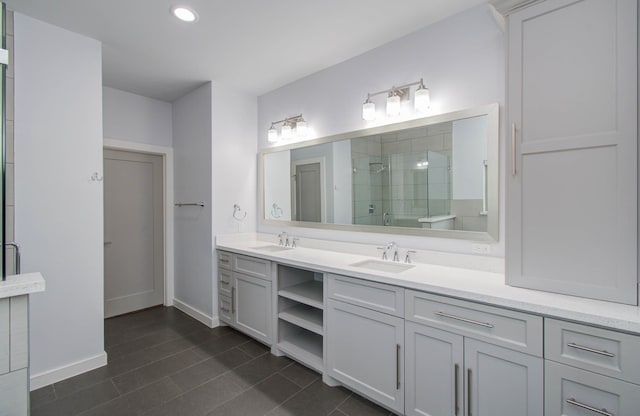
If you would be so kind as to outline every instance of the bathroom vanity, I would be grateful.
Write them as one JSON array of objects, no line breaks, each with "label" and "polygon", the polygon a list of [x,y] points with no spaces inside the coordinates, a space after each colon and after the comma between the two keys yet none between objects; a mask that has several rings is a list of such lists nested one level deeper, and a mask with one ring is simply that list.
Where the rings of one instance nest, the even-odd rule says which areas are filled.
[{"label": "bathroom vanity", "polygon": [[0,415],[29,415],[29,298],[30,294],[44,291],[45,285],[44,280],[38,272],[20,275],[8,276],[6,281],[0,281],[0,393]]},{"label": "bathroom vanity", "polygon": [[217,237],[220,320],[272,347],[272,353],[290,357],[321,373],[326,384],[341,384],[399,414],[554,415],[594,409],[602,415],[631,415],[640,405],[640,313],[637,307],[507,286],[499,264],[482,257],[452,254],[440,256],[418,251],[414,264],[378,260],[375,246],[306,239],[295,249],[279,246],[273,235],[237,235]]}]

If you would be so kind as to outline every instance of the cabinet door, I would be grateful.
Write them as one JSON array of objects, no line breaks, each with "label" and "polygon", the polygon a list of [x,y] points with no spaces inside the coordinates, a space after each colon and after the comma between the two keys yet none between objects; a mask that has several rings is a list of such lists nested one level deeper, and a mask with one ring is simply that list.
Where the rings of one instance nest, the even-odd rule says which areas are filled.
[{"label": "cabinet door", "polygon": [[508,21],[508,124],[511,137],[507,142],[506,272],[508,282],[512,285],[630,304],[637,304],[637,115],[637,0],[549,0],[510,14]]},{"label": "cabinet door", "polygon": [[406,321],[405,326],[405,414],[409,416],[420,416],[461,415],[463,408],[463,337],[452,333]]},{"label": "cabinet door", "polygon": [[465,415],[482,416],[510,415],[527,416],[543,416],[543,359],[471,339],[465,339],[464,351],[466,372],[465,377]]},{"label": "cabinet door", "polygon": [[232,292],[232,312],[234,315],[234,326],[240,330],[257,339],[269,344],[271,343],[272,300],[271,287],[271,282],[266,280],[234,272],[233,277],[234,282]]},{"label": "cabinet door", "polygon": [[404,360],[403,356],[404,332],[404,319],[330,299],[328,303],[327,344],[327,370],[329,375],[354,390],[386,407],[402,414],[404,410],[404,385],[403,374]]}]

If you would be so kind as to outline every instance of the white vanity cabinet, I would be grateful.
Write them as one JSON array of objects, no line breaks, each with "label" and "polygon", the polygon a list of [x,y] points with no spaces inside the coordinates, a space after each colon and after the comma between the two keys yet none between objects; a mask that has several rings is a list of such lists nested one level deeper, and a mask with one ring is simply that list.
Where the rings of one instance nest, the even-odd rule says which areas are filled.
[{"label": "white vanity cabinet", "polygon": [[398,287],[370,282],[343,276],[329,275],[328,289],[327,358],[326,370],[329,376],[361,394],[400,414],[404,414],[404,320],[402,316],[404,289]]},{"label": "white vanity cabinet", "polygon": [[637,0],[545,0],[513,12],[507,17],[508,37],[507,121],[508,128],[506,178],[506,277],[510,285],[636,305],[638,297],[637,278],[637,99]]},{"label": "white vanity cabinet", "polygon": [[220,320],[249,335],[267,344],[272,344],[272,297],[271,262],[263,259],[226,252],[218,251],[218,260],[219,316]]},{"label": "white vanity cabinet", "polygon": [[518,312],[407,290],[406,295],[406,353],[405,357],[406,379],[406,415],[514,415],[531,416],[543,414],[543,396],[542,318]]},{"label": "white vanity cabinet", "polygon": [[574,416],[589,414],[607,416],[636,416],[640,408],[640,341],[639,336],[548,318],[545,321],[545,404],[546,414]]}]

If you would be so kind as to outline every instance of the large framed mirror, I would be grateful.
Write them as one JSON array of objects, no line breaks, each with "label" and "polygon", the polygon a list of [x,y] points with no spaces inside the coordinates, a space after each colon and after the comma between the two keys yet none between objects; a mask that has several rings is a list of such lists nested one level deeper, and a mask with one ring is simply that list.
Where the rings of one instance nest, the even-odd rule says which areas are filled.
[{"label": "large framed mirror", "polygon": [[499,232],[499,104],[491,104],[475,108],[387,125],[263,150],[259,155],[261,223],[266,225],[332,229],[491,241],[498,241]]}]

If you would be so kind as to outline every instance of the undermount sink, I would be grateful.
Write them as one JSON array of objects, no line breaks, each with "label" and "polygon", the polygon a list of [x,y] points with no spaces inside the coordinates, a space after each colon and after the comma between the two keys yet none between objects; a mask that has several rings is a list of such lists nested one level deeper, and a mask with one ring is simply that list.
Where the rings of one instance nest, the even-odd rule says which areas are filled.
[{"label": "undermount sink", "polygon": [[293,249],[291,247],[287,247],[276,245],[266,245],[262,246],[252,247],[252,249],[260,251],[269,252],[277,252],[289,250]]},{"label": "undermount sink", "polygon": [[392,273],[398,273],[403,272],[410,269],[415,266],[410,264],[399,263],[370,259],[350,264],[350,266],[355,267],[364,268],[377,271]]}]

